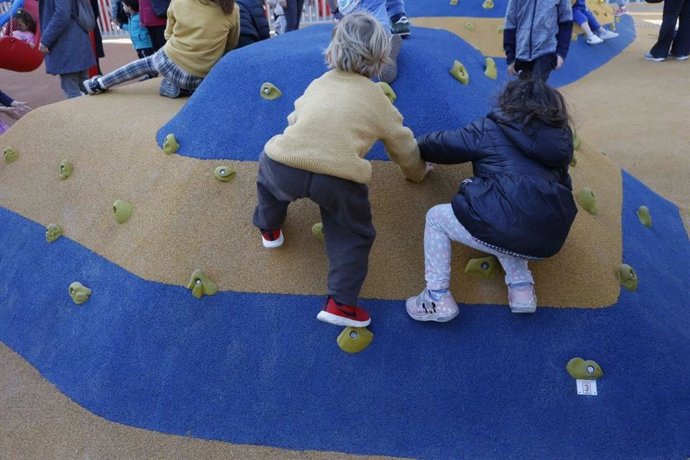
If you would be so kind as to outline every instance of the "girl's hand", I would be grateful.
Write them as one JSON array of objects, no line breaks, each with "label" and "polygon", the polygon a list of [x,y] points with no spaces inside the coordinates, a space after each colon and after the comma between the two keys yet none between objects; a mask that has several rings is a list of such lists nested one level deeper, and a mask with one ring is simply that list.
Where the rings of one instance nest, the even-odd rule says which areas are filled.
[{"label": "girl's hand", "polygon": [[425,173],[424,177],[426,177],[434,168],[433,164],[429,162],[426,162],[426,166]]}]

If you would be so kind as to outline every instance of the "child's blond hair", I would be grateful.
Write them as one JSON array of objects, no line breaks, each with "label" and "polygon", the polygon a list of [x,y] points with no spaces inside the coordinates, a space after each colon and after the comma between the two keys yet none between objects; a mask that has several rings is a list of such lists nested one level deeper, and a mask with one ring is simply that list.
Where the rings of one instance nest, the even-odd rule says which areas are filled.
[{"label": "child's blond hair", "polygon": [[331,41],[325,52],[326,63],[330,69],[338,69],[344,71],[357,73],[369,77],[380,75],[382,67],[389,63],[390,43],[390,37],[384,28],[371,14],[364,12],[355,12],[344,17],[334,28]]}]

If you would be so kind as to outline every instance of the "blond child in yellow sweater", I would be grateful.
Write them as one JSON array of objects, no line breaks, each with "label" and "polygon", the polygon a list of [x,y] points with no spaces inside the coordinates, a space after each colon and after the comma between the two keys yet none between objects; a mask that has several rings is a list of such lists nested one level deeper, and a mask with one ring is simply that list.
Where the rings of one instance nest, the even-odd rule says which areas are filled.
[{"label": "blond child in yellow sweater", "polygon": [[97,76],[82,82],[88,94],[98,94],[115,85],[144,76],[159,73],[163,78],[160,88],[161,96],[174,97],[190,95],[200,84],[218,60],[237,45],[240,31],[239,8],[235,4],[235,0],[172,0],[167,11],[167,21],[165,33],[166,44],[154,54],[126,65],[104,76]]},{"label": "blond child in yellow sweater", "polygon": [[375,237],[367,185],[371,179],[371,164],[365,158],[375,141],[382,140],[390,158],[397,163],[407,178],[418,182],[423,180],[427,170],[411,130],[403,126],[403,117],[371,77],[378,75],[387,60],[390,44],[386,30],[368,13],[358,12],[344,17],[335,27],[331,42],[325,52],[326,62],[330,70],[310,84],[303,95],[295,101],[295,109],[288,117],[288,128],[268,141],[260,157],[257,183],[258,201],[252,222],[261,230],[263,246],[277,249],[284,241],[282,228],[290,202],[307,197],[319,205],[329,263],[327,298],[325,306],[316,318],[329,323],[343,326],[366,327],[370,322],[370,315],[357,305],[359,293],[367,273],[369,253]]}]

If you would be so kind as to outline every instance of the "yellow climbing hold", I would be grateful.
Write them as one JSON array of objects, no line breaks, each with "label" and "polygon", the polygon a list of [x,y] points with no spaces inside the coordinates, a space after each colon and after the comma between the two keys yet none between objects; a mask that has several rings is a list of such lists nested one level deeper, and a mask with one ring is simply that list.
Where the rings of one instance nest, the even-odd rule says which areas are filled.
[{"label": "yellow climbing hold", "polygon": [[92,293],[91,289],[90,289],[83,285],[79,282],[72,282],[69,287],[69,294],[75,304],[81,304],[87,301]]},{"label": "yellow climbing hold", "polygon": [[49,224],[46,229],[45,236],[47,242],[52,242],[54,241],[63,235],[63,230],[59,225],[55,224]]},{"label": "yellow climbing hold", "polygon": [[116,223],[122,224],[126,222],[131,216],[133,212],[133,208],[130,202],[118,199],[114,202],[113,207]]},{"label": "yellow climbing hold", "polygon": [[450,70],[450,74],[463,84],[466,85],[469,83],[469,76],[463,64],[459,61],[455,59],[453,66]]},{"label": "yellow climbing hold", "polygon": [[397,98],[396,94],[392,88],[388,83],[381,81],[377,83],[382,89],[384,93],[389,99],[393,104]]},{"label": "yellow climbing hold", "polygon": [[584,186],[578,193],[576,198],[581,207],[590,214],[595,215],[597,211],[596,210],[596,201],[595,196],[592,190]]},{"label": "yellow climbing hold", "polygon": [[635,271],[630,265],[626,264],[621,264],[616,271],[616,275],[621,285],[630,291],[636,291],[638,284],[638,278]]},{"label": "yellow climbing hold", "polygon": [[485,0],[482,5],[483,8],[486,9],[490,9],[494,8],[494,4],[493,0]]},{"label": "yellow climbing hold", "polygon": [[592,360],[585,360],[579,357],[576,357],[569,360],[566,366],[566,369],[570,376],[576,379],[585,380],[596,380],[602,376],[603,372],[599,364]]},{"label": "yellow climbing hold", "polygon": [[497,277],[501,271],[500,263],[496,257],[492,255],[487,257],[470,259],[467,264],[464,271],[468,274],[475,277],[486,279],[491,279]]},{"label": "yellow climbing hold", "polygon": [[323,230],[323,223],[319,222],[313,225],[311,230],[313,235],[322,242],[325,241],[325,238]]},{"label": "yellow climbing hold", "polygon": [[269,100],[273,100],[281,97],[283,93],[276,86],[268,82],[264,82],[260,89],[260,94],[262,98]]},{"label": "yellow climbing hold", "polygon": [[638,209],[636,213],[638,218],[643,225],[648,228],[652,227],[652,218],[649,210],[647,206],[642,205]]},{"label": "yellow climbing hold", "polygon": [[456,6],[458,4],[458,0],[450,0],[450,2],[449,2],[451,6]]},{"label": "yellow climbing hold", "polygon": [[469,31],[474,31],[475,29],[475,27],[473,23],[469,21],[466,21],[464,25],[465,29]]},{"label": "yellow climbing hold", "polygon": [[222,165],[215,168],[214,173],[214,177],[220,181],[227,182],[231,180],[236,174],[236,170],[230,166],[226,165]]},{"label": "yellow climbing hold", "polygon": [[188,283],[187,288],[192,290],[192,295],[197,298],[201,298],[203,295],[214,295],[218,290],[216,284],[207,277],[201,269],[196,269],[192,274],[189,282]]},{"label": "yellow climbing hold", "polygon": [[337,343],[342,350],[348,353],[356,353],[365,349],[373,340],[373,334],[368,329],[364,328],[346,327],[340,334],[337,339]]},{"label": "yellow climbing hold", "polygon": [[3,155],[4,153],[4,159],[7,164],[12,163],[18,159],[19,153],[15,148],[11,147],[6,147],[4,150]]},{"label": "yellow climbing hold", "polygon": [[487,57],[485,61],[485,71],[484,73],[488,78],[496,80],[497,76],[497,70],[495,61],[491,57]]},{"label": "yellow climbing hold", "polygon": [[170,133],[166,137],[163,144],[163,151],[167,154],[172,154],[177,152],[179,148],[179,145],[175,138],[174,134]]}]

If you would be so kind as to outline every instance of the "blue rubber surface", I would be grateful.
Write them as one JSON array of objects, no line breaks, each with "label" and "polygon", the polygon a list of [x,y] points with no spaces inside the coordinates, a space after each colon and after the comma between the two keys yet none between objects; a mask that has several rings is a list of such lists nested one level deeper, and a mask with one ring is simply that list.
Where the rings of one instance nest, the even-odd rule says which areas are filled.
[{"label": "blue rubber surface", "polygon": [[[157,132],[157,142],[162,146],[166,134],[174,133],[180,145],[179,154],[196,158],[256,161],[267,140],[284,130],[294,102],[304,91],[310,82],[327,70],[323,58],[323,51],[329,43],[332,26],[325,24],[313,26],[233,51],[220,61],[182,109]],[[417,135],[439,130],[463,126],[488,112],[493,97],[497,95],[506,81],[506,59],[495,58],[499,79],[492,80],[484,76],[485,57],[475,48],[457,36],[447,31],[415,27],[411,39],[405,40],[398,62],[398,78],[391,84],[398,97],[395,104],[405,118],[405,123]],[[618,54],[634,40],[635,34],[631,17],[625,17],[618,25],[619,37],[596,46],[587,45],[583,38],[571,43],[571,49],[562,69],[553,72],[549,82],[557,87],[573,82],[603,65]],[[455,59],[461,61],[469,72],[470,84],[462,85],[448,73]],[[264,82],[271,82],[283,92],[283,96],[272,101],[261,99],[259,89]],[[368,155],[370,159],[388,159],[381,143],[377,143]]]},{"label": "blue rubber surface", "polygon": [[[403,301],[362,300],[373,318],[374,343],[357,355],[344,354],[334,342],[340,329],[315,320],[322,297],[224,292],[197,301],[185,288],[142,280],[65,237],[49,245],[45,240],[43,227],[0,207],[0,340],[21,355],[62,392],[87,409],[110,420],[151,430],[208,439],[291,448],[428,458],[526,457],[533,458],[684,458],[690,451],[690,365],[690,313],[687,283],[690,275],[690,244],[676,207],[624,172],[623,235],[624,261],[636,268],[640,281],[637,293],[623,290],[615,306],[602,309],[540,309],[535,315],[517,316],[498,306],[462,306],[460,317],[447,324],[419,324],[406,316]],[[597,397],[576,396],[574,383],[564,366],[574,356],[597,360],[604,370]],[[76,279],[92,289],[94,294],[84,305],[73,305],[67,287]],[[634,212],[642,203],[650,208],[655,225],[649,230],[639,223]]]}]

